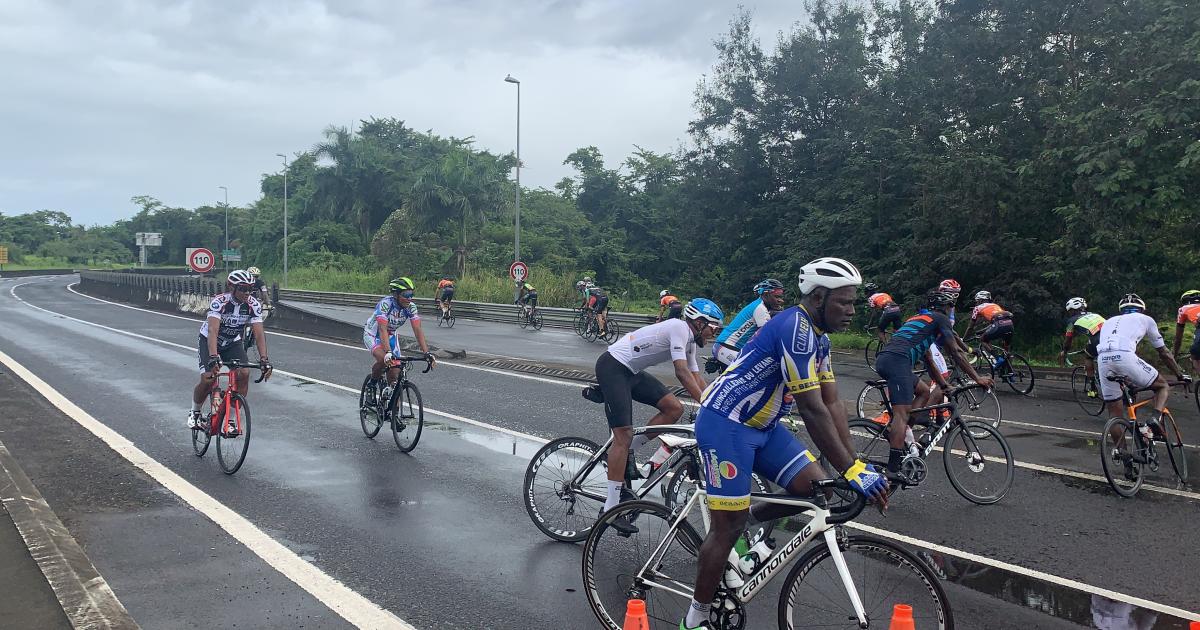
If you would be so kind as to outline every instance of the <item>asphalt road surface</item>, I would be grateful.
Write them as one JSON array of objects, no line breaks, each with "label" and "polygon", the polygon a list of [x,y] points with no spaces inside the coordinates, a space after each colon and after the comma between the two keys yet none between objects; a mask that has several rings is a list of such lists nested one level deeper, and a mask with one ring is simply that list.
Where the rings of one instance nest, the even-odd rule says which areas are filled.
[{"label": "asphalt road surface", "polygon": [[[151,460],[247,523],[244,537],[214,525],[214,513],[183,500],[189,493],[150,477],[16,378],[0,380],[6,401],[2,438],[133,616],[145,627],[345,627],[350,624],[336,608],[375,607],[419,628],[597,628],[583,595],[578,546],[550,542],[531,525],[521,502],[522,475],[530,456],[543,440],[570,434],[603,441],[607,430],[600,408],[580,398],[576,383],[444,361],[433,373],[415,376],[427,407],[427,431],[411,456],[398,453],[386,432],[368,441],[357,426],[356,392],[369,365],[363,348],[269,333],[270,355],[279,372],[269,383],[250,386],[255,436],[245,465],[234,477],[222,475],[213,456],[195,458],[183,420],[198,373],[194,347],[199,321],[105,303],[68,291],[69,277],[0,280],[0,349]],[[865,511],[859,524],[968,557],[983,577],[950,591],[960,628],[1088,627],[1098,606],[1095,593],[1112,591],[1150,607],[1200,611],[1200,549],[1193,540],[1200,495],[1159,475],[1134,500],[1120,499],[1102,482],[1095,440],[1101,422],[1062,400],[1004,395],[1005,431],[1019,464],[1012,490],[998,506],[971,506],[952,489],[936,461],[925,485],[896,495],[887,516]],[[515,326],[460,320],[454,330],[425,329],[437,345],[590,368],[601,347],[578,340],[570,331],[523,332]],[[855,396],[865,375],[849,357],[835,367],[846,399]],[[751,628],[774,627],[774,602],[764,598],[750,606]],[[1193,400],[1174,400],[1185,436],[1200,436]],[[285,554],[264,553],[256,534],[286,549],[306,566],[291,569]],[[1155,627],[1186,627],[1164,611]],[[312,581],[288,579],[286,570],[313,571]],[[360,599],[328,595],[342,587]],[[1200,471],[1195,448],[1189,451],[1193,470]]]}]

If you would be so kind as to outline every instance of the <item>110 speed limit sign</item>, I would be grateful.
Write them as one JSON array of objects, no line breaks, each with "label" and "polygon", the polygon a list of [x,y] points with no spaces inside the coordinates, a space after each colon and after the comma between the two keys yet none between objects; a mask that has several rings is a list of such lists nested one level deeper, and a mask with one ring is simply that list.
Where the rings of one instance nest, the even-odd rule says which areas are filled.
[{"label": "110 speed limit sign", "polygon": [[212,270],[215,264],[215,256],[208,248],[187,248],[186,253],[186,259],[189,267],[196,273],[206,273]]}]

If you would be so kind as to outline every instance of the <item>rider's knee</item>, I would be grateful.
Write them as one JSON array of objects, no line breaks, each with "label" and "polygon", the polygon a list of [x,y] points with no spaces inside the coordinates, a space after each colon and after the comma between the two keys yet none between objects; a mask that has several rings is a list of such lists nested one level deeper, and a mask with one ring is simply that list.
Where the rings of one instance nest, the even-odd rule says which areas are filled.
[{"label": "rider's knee", "polygon": [[681,401],[676,397],[672,395],[667,395],[660,400],[658,408],[661,413],[670,417],[677,419],[681,418],[684,411],[684,407]]}]

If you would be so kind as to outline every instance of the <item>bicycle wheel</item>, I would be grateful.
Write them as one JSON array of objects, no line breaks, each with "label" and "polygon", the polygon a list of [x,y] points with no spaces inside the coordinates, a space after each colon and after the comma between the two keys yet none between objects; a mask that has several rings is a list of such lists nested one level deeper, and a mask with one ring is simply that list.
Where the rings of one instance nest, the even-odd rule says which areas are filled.
[{"label": "bicycle wheel", "polygon": [[1015,392],[1024,395],[1030,395],[1034,387],[1035,381],[1035,375],[1028,361],[1022,356],[1016,353],[1009,353],[1006,362],[1007,368],[999,371],[1004,379]]},{"label": "bicycle wheel", "polygon": [[[987,425],[994,429],[998,429],[1002,419],[1000,402],[994,391],[977,384],[972,383],[959,391],[953,398],[957,410],[963,420],[969,423],[977,423]],[[977,439],[985,439],[991,435],[986,432],[972,430],[972,436]]]},{"label": "bicycle wheel", "polygon": [[[197,457],[203,457],[207,451],[210,444],[210,435],[205,429],[193,428],[191,432],[192,443],[194,452]],[[209,426],[210,420],[210,416],[206,415],[201,419],[205,427]]]},{"label": "bicycle wheel", "polygon": [[1135,439],[1133,425],[1124,418],[1113,417],[1106,423],[1100,441],[1102,465],[1106,479],[1115,491],[1123,497],[1132,497],[1138,492],[1144,480],[1144,465],[1135,460],[1132,455],[1139,450],[1139,440]]},{"label": "bicycle wheel", "polygon": [[248,403],[240,393],[234,392],[230,394],[229,406],[221,427],[216,436],[216,446],[219,463],[225,473],[231,475],[237,472],[243,464],[247,453],[251,435],[251,417]]},{"label": "bicycle wheel", "polygon": [[532,458],[525,473],[523,493],[526,510],[536,527],[552,539],[564,542],[579,542],[587,537],[601,510],[607,491],[606,468],[601,460],[584,476],[572,483],[600,447],[590,440],[574,437],[564,437],[552,441],[543,446]]},{"label": "bicycle wheel", "polygon": [[528,327],[530,323],[528,315],[524,308],[519,308],[517,314],[518,325],[523,329]]},{"label": "bicycle wheel", "polygon": [[1180,482],[1186,482],[1188,471],[1186,453],[1181,434],[1172,414],[1168,411],[1164,411],[1162,417],[1162,428],[1169,457]]},{"label": "bicycle wheel", "polygon": [[604,342],[610,345],[620,338],[621,334],[621,330],[619,324],[610,318],[611,319],[606,320],[605,333],[603,337]]},{"label": "bicycle wheel", "polygon": [[1097,416],[1101,414],[1105,407],[1103,399],[1099,394],[1099,388],[1094,377],[1088,379],[1086,366],[1080,365],[1073,368],[1071,375],[1071,387],[1074,401],[1082,408],[1084,412],[1091,416]]},{"label": "bicycle wheel", "polygon": [[360,390],[359,407],[360,424],[365,435],[369,438],[374,438],[381,429],[382,423],[379,413],[378,405],[374,405],[368,404],[368,387],[372,379],[370,374],[364,380],[363,384]]},{"label": "bicycle wheel", "polygon": [[856,413],[858,417],[870,419],[882,419],[886,422],[890,418],[885,403],[886,390],[869,385],[865,385],[858,395],[856,406]]},{"label": "bicycle wheel", "polygon": [[446,321],[447,321],[447,327],[452,328],[456,325],[456,317],[451,313]]},{"label": "bicycle wheel", "polygon": [[541,330],[544,324],[542,315],[539,311],[535,311],[532,317],[531,324],[535,330]]},{"label": "bicycle wheel", "polygon": [[[583,581],[589,605],[603,627],[612,630],[622,630],[627,601],[634,593],[645,601],[650,630],[675,630],[688,609],[694,588],[698,550],[702,541],[701,537],[686,521],[672,532],[672,511],[663,505],[647,501],[631,501],[619,505],[602,516],[589,536],[583,550]],[[609,525],[618,518],[632,521],[638,531],[627,537]],[[643,571],[651,556],[665,540],[661,556]]]},{"label": "bicycle wheel", "polygon": [[409,452],[413,450],[419,441],[423,427],[423,406],[420,393],[415,384],[405,380],[401,386],[394,388],[389,405],[391,412],[391,425],[395,443],[401,452]]},{"label": "bicycle wheel", "polygon": [[[1015,464],[1010,447],[999,431],[983,423],[961,423],[950,429],[942,446],[944,464],[950,481],[959,494],[973,503],[980,505],[992,504],[1001,500],[1011,487],[1014,476]],[[973,436],[981,432],[986,433],[986,437],[981,439]]]},{"label": "bicycle wheel", "polygon": [[[896,603],[912,606],[915,627],[923,629],[945,629],[955,627],[950,604],[938,578],[926,564],[910,552],[894,543],[867,535],[849,535],[842,547],[842,554],[871,627],[886,628]],[[804,553],[789,573],[782,587],[778,612],[779,628],[859,628],[858,623],[840,573],[827,544],[821,542]]]},{"label": "bicycle wheel", "polygon": [[588,311],[584,310],[580,310],[573,320],[573,328],[576,334],[581,337],[585,336],[588,324]]},{"label": "bicycle wheel", "polygon": [[881,341],[876,337],[868,342],[864,349],[865,360],[867,367],[873,371],[875,370],[875,360],[882,347]]},{"label": "bicycle wheel", "polygon": [[858,418],[848,422],[854,454],[858,459],[881,466],[886,467],[889,459],[888,427],[866,418]]}]

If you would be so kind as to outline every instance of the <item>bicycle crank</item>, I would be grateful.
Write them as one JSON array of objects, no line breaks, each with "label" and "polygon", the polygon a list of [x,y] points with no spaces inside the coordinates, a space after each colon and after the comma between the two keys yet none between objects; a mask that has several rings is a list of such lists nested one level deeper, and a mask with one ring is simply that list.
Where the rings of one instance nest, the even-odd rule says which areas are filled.
[{"label": "bicycle crank", "polygon": [[909,455],[904,458],[901,465],[900,474],[905,477],[908,485],[915,486],[923,482],[927,475],[927,465],[924,460],[917,456]]},{"label": "bicycle crank", "polygon": [[724,589],[719,589],[715,597],[710,610],[710,620],[714,628],[719,628],[723,630],[744,630],[747,617],[744,605],[729,592]]}]

